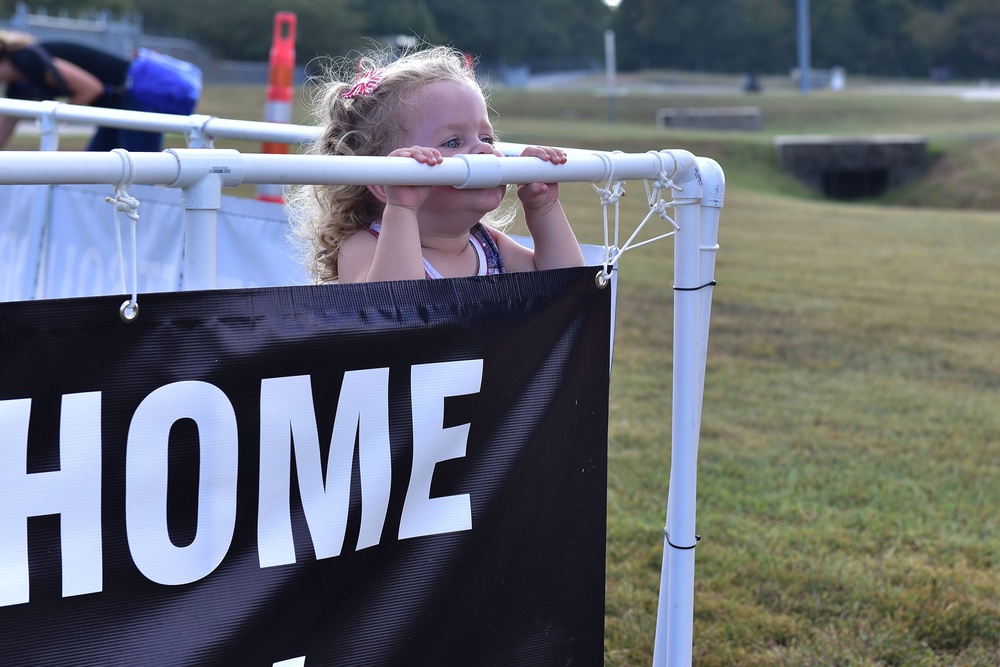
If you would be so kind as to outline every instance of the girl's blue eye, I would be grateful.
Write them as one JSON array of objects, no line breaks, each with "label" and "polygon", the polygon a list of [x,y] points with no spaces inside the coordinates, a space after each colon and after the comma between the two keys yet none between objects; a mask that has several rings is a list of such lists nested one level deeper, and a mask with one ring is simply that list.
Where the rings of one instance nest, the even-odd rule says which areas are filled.
[{"label": "girl's blue eye", "polygon": [[450,148],[458,148],[460,145],[460,141],[457,139],[449,139],[442,144],[443,147]]},{"label": "girl's blue eye", "polygon": [[492,136],[486,136],[481,139],[482,142],[492,145],[496,142],[496,138]]}]

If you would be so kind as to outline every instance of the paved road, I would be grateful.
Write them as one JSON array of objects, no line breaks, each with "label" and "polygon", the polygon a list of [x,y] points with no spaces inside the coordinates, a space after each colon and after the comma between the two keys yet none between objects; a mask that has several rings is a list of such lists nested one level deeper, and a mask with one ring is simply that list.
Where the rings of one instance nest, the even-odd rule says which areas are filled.
[{"label": "paved road", "polygon": [[[947,84],[938,85],[928,84],[889,84],[853,82],[849,79],[847,83],[847,91],[920,96],[949,96],[971,101],[1000,101],[1000,84],[961,85]],[[643,81],[641,77],[627,73],[616,76],[616,88],[619,93],[636,92],[668,92],[672,94],[683,94],[740,95],[745,94],[735,76],[733,84],[719,83],[685,82],[683,76],[678,76],[676,80],[668,83]],[[575,88],[591,88],[607,92],[607,82],[604,74],[591,71],[571,71],[533,75],[527,80],[526,87],[530,89]],[[794,91],[794,87],[789,83],[787,90]]]}]

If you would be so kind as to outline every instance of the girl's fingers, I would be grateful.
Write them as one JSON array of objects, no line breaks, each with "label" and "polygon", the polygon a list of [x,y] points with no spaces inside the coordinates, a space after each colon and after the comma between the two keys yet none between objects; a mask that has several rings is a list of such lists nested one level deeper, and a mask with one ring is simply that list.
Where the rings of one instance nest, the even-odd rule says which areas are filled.
[{"label": "girl's fingers", "polygon": [[565,152],[557,148],[542,146],[532,146],[524,149],[521,156],[527,156],[536,157],[554,164],[564,164],[567,160],[567,156]]},{"label": "girl's fingers", "polygon": [[396,149],[388,155],[392,157],[408,157],[413,159],[420,163],[427,164],[431,166],[438,164],[442,161],[442,154],[436,149],[418,146],[412,146],[414,147]]}]

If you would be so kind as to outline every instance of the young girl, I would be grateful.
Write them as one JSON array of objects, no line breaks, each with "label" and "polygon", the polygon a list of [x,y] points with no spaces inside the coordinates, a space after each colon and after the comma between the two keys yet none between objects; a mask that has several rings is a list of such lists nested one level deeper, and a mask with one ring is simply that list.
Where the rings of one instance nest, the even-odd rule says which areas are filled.
[{"label": "young girl", "polygon": [[[517,187],[534,250],[522,246],[496,228],[495,217],[507,188],[459,189],[449,186],[312,186],[289,193],[290,213],[298,235],[307,244],[309,269],[322,282],[348,282],[469,276],[583,265],[582,253],[559,201],[557,184],[533,183]],[[325,131],[312,152],[323,154],[408,157],[432,168],[445,158],[460,154],[490,153],[498,155],[485,97],[462,53],[446,47],[433,47],[380,65],[368,59],[358,63],[360,72],[351,83],[328,82],[322,97]],[[568,160],[562,150],[533,146],[521,153],[560,165]]]}]

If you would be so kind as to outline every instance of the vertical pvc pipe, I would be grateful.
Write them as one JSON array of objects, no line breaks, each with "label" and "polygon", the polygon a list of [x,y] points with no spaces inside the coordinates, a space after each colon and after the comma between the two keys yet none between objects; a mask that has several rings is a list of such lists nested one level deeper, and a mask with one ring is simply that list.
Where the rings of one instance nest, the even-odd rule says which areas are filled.
[{"label": "vertical pvc pipe", "polygon": [[189,186],[182,188],[182,204],[185,210],[183,244],[183,266],[182,289],[186,291],[195,290],[213,289],[217,286],[218,240],[217,215],[221,204],[221,192],[222,184],[218,174],[208,174]]},{"label": "vertical pvc pipe", "polygon": [[57,116],[57,110],[62,103],[56,102],[46,102],[46,109],[37,119],[40,135],[40,144],[39,149],[42,151],[57,151],[59,146],[59,122]]},{"label": "vertical pvc pipe", "polygon": [[716,258],[719,247],[718,242],[719,224],[725,196],[725,180],[723,171],[716,161],[706,158],[697,158],[703,179],[703,196],[700,211],[701,226],[700,239],[700,278],[703,284],[709,285],[700,291],[700,336],[702,357],[699,363],[701,373],[700,386],[699,419],[700,423],[703,404],[705,372],[707,365],[707,354],[714,287]]},{"label": "vertical pvc pipe", "polygon": [[[36,206],[32,208],[29,243],[39,249],[39,258],[37,267],[33,267],[35,271],[33,297],[42,298],[46,290],[46,283],[52,199],[54,185],[37,186]],[[37,118],[40,136],[39,151],[58,151],[60,138],[57,111],[62,102],[46,101],[46,111]]]},{"label": "vertical pvc pipe", "polygon": [[700,241],[702,184],[700,173],[696,173],[683,184],[683,189],[674,199],[675,218],[680,228],[674,239],[674,321],[671,458],[666,524],[664,531],[664,550],[653,665],[674,667],[691,665],[693,642],[695,515],[697,455],[700,426],[700,383],[704,373],[698,369],[703,357],[701,346],[700,290],[701,284]]},{"label": "vertical pvc pipe", "polygon": [[[269,81],[267,87],[264,121],[290,123],[292,119],[292,110],[294,98],[293,84],[295,63],[295,47],[297,15],[291,12],[279,11],[274,15],[274,28],[269,60]],[[279,203],[283,201],[281,186],[274,184],[262,184],[257,187],[257,199]],[[288,144],[273,142],[263,142],[262,153],[283,154],[288,152]]]}]

